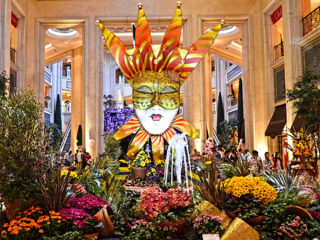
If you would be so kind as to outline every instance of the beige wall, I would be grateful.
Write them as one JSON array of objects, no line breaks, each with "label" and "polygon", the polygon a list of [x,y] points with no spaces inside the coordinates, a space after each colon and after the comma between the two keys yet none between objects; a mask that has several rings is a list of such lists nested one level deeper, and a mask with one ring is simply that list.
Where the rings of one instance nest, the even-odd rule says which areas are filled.
[{"label": "beige wall", "polygon": [[[103,135],[102,90],[102,74],[103,58],[101,34],[94,23],[96,19],[113,20],[129,23],[137,17],[137,2],[130,0],[115,1],[109,0],[90,0],[50,1],[23,0],[17,2],[25,10],[26,16],[25,65],[24,84],[26,89],[33,89],[41,100],[42,97],[43,66],[41,57],[44,53],[43,30],[43,23],[68,20],[84,20],[83,69],[83,117],[84,137],[88,148],[94,156],[103,150]],[[187,47],[200,37],[203,21],[211,20],[216,23],[221,19],[242,24],[243,30],[243,70],[245,114],[247,143],[248,147],[262,150],[267,143],[263,133],[268,123],[265,109],[267,104],[265,81],[264,55],[263,10],[272,0],[242,0],[240,5],[239,0],[184,0],[182,8],[184,17],[186,21],[184,27],[184,42]],[[210,79],[203,63],[192,74],[184,86],[184,107],[185,118],[194,124],[200,131],[201,142],[205,140],[207,121],[212,121],[211,105],[208,101],[210,92],[206,90],[209,84]],[[155,20],[162,18],[172,17],[175,9],[176,1],[170,0],[160,1],[143,1],[146,15]]]}]

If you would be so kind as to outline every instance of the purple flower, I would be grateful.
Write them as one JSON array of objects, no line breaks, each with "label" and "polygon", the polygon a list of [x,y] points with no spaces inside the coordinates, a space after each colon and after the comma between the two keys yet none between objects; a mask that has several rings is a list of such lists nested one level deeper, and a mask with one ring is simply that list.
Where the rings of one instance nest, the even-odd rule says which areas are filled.
[{"label": "purple flower", "polygon": [[69,208],[77,208],[86,210],[90,210],[90,209],[103,207],[104,205],[108,205],[106,201],[105,201],[100,197],[89,194],[87,194],[80,198],[73,197],[65,206]]},{"label": "purple flower", "polygon": [[129,108],[117,109],[109,108],[105,110],[104,115],[104,129],[106,134],[111,133],[113,133],[134,116],[134,110]]},{"label": "purple flower", "polygon": [[64,208],[59,211],[59,214],[66,219],[70,220],[81,219],[85,218],[86,217],[90,217],[90,216],[87,212],[82,209],[71,208],[69,209]]},{"label": "purple flower", "polygon": [[312,216],[313,217],[317,220],[320,221],[320,212],[314,211],[310,211],[310,213]]}]

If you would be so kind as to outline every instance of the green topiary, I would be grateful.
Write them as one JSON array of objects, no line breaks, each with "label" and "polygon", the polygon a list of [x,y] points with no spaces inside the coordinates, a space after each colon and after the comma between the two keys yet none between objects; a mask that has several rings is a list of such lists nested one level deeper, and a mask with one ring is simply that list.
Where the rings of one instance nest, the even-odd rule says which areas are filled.
[{"label": "green topiary", "polygon": [[9,80],[6,75],[6,72],[5,71],[1,73],[0,76],[0,97],[4,97],[6,96],[7,84],[7,83]]},{"label": "green topiary", "polygon": [[108,134],[105,138],[105,150],[106,156],[110,158],[111,159],[117,159],[117,158],[121,153],[121,151],[120,142],[114,138],[113,134]]}]

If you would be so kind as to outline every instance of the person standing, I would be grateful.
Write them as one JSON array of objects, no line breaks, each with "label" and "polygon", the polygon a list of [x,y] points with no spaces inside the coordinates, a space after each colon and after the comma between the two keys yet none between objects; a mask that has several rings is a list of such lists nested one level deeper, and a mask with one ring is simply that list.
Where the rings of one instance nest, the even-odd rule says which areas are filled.
[{"label": "person standing", "polygon": [[82,149],[81,160],[81,168],[84,169],[85,169],[86,165],[87,167],[86,156],[86,149],[84,148]]},{"label": "person standing", "polygon": [[263,165],[263,166],[265,170],[268,169],[272,169],[273,163],[273,162],[270,157],[270,153],[269,152],[265,152],[264,156]]},{"label": "person standing", "polygon": [[249,160],[248,159],[248,154],[246,149],[239,149],[240,153],[240,160],[245,161]]},{"label": "person standing", "polygon": [[236,166],[238,159],[236,151],[233,149],[231,151],[230,157],[229,157],[233,165]]},{"label": "person standing", "polygon": [[77,149],[75,154],[74,157],[75,164],[78,165],[78,160],[77,156],[79,152],[79,150]]},{"label": "person standing", "polygon": [[73,163],[74,159],[74,155],[73,155],[71,150],[69,151],[68,160],[69,166]]},{"label": "person standing", "polygon": [[78,166],[79,164],[78,169],[82,169],[82,156],[83,152],[82,154],[82,149],[79,149],[77,156]]},{"label": "person standing", "polygon": [[280,152],[276,152],[275,155],[273,166],[273,169],[283,169],[283,161],[282,161]]},{"label": "person standing", "polygon": [[261,157],[259,157],[258,152],[259,151],[253,150],[252,153],[252,157],[251,155],[248,159],[248,161],[250,165],[251,170],[256,171],[258,171],[263,170],[263,166]]}]

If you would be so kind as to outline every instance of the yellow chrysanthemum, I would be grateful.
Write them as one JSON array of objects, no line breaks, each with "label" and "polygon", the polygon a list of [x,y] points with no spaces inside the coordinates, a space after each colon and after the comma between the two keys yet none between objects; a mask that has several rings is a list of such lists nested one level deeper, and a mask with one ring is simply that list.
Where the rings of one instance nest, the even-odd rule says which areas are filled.
[{"label": "yellow chrysanthemum", "polygon": [[267,182],[263,181],[258,177],[246,176],[248,177],[234,177],[230,179],[226,179],[224,182],[225,189],[226,193],[231,194],[236,197],[240,197],[244,195],[249,194],[253,196],[255,198],[260,200],[265,204],[272,202],[276,199],[277,195],[277,191],[270,185]]}]

